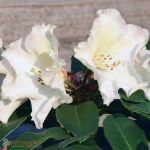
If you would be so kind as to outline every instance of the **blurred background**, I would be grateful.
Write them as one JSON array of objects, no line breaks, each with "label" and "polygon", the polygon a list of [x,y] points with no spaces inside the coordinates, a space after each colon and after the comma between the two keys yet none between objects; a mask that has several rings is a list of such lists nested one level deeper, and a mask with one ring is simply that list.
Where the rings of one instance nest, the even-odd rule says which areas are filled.
[{"label": "blurred background", "polygon": [[32,26],[36,24],[44,23],[49,24],[55,24],[57,27],[56,32],[55,32],[57,36],[60,43],[60,54],[62,58],[65,58],[68,64],[66,69],[69,69],[70,65],[70,59],[73,53],[73,47],[79,42],[84,40],[88,37],[89,31],[92,25],[92,23],[96,16],[96,12],[98,9],[113,8],[117,8],[122,14],[129,24],[136,24],[141,26],[150,30],[150,0],[0,0],[0,36],[6,44],[16,40],[21,37],[26,35],[30,31]]}]

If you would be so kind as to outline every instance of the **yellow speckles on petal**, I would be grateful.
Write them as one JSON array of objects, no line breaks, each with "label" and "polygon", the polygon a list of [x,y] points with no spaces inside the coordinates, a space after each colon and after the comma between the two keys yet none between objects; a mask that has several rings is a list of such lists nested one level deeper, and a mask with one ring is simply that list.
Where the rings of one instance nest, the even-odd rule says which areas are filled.
[{"label": "yellow speckles on petal", "polygon": [[32,67],[31,71],[34,75],[39,76],[41,73],[41,71],[34,67]]},{"label": "yellow speckles on petal", "polygon": [[41,73],[42,73],[41,70],[36,69],[38,68],[33,67],[31,70],[32,73],[37,77],[38,77],[38,81],[41,85],[45,85],[43,80],[41,76],[42,76]]},{"label": "yellow speckles on petal", "polygon": [[99,54],[99,51],[98,53],[96,52],[93,57],[93,61],[96,68],[105,70],[109,69],[112,70],[120,64],[121,64],[121,61],[113,59],[113,57],[111,55]]}]

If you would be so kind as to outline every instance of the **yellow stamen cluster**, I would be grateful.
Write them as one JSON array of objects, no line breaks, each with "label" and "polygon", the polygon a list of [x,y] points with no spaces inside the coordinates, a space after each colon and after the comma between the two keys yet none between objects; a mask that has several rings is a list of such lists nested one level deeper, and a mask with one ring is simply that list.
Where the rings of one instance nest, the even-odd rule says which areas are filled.
[{"label": "yellow stamen cluster", "polygon": [[93,60],[94,64],[96,67],[97,68],[107,70],[108,69],[112,70],[122,62],[117,60],[116,62],[111,55],[107,55],[101,54],[98,55],[94,55]]}]

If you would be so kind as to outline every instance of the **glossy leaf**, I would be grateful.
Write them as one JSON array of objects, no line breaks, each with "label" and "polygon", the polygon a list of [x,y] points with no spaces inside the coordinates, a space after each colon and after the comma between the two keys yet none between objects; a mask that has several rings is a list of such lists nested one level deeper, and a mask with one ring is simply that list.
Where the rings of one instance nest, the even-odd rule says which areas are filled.
[{"label": "glossy leaf", "polygon": [[129,101],[134,102],[145,102],[146,100],[146,98],[143,90],[137,90],[137,91],[130,95],[129,97]]},{"label": "glossy leaf", "polygon": [[131,111],[132,112],[138,113],[140,115],[148,119],[150,119],[150,102],[148,101],[141,103],[134,103],[128,102],[124,100],[121,100],[121,102],[125,108]]},{"label": "glossy leaf", "polygon": [[138,90],[136,91],[128,97],[127,96],[124,90],[122,88],[121,90],[120,88],[119,93],[122,99],[126,100],[127,101],[138,103],[142,102],[146,102],[147,101],[143,90]]},{"label": "glossy leaf", "polygon": [[148,142],[145,135],[143,130],[138,127],[132,120],[122,115],[111,115],[113,116],[108,116],[104,121],[104,133],[108,141],[114,150],[148,150],[147,144]]},{"label": "glossy leaf", "polygon": [[88,136],[92,134],[95,134],[98,128],[98,120],[99,116],[98,111],[96,105],[92,102],[88,101],[77,105],[63,105],[59,107],[56,111],[56,115],[59,122],[62,126],[68,130],[76,137],[83,137]]}]

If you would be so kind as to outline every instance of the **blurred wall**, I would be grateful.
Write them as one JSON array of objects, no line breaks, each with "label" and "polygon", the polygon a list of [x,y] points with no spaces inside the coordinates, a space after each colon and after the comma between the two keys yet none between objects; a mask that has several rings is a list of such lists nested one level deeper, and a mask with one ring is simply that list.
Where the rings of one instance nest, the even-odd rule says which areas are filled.
[{"label": "blurred wall", "polygon": [[[150,0],[24,0],[0,0],[0,37],[4,40],[5,44],[16,40],[22,36],[25,36],[31,29],[32,25],[39,24],[44,22],[47,24],[54,24],[57,26],[56,33],[60,42],[60,53],[62,57],[67,59],[68,64],[70,58],[73,53],[73,46],[77,44],[78,42],[86,39],[87,37],[93,21],[96,16],[96,10],[99,9],[111,8],[115,8],[119,9],[128,23],[136,24],[144,27],[150,29]],[[69,69],[69,63],[67,67]]]}]

